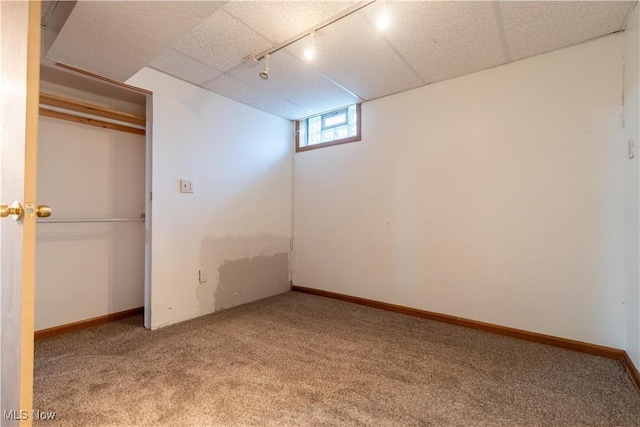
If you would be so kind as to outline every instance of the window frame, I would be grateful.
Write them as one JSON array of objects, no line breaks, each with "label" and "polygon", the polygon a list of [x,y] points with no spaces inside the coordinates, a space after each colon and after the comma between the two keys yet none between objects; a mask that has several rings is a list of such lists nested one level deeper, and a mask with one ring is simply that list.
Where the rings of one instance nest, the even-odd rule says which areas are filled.
[{"label": "window frame", "polygon": [[[348,124],[348,113],[349,115],[348,107],[345,108],[326,113],[320,115],[321,121],[321,129],[324,130],[331,129],[342,126]],[[344,115],[344,121],[331,125],[326,125],[327,120],[340,115]]]},{"label": "window frame", "polygon": [[[355,104],[356,110],[356,135],[350,137],[339,139],[333,141],[325,142],[304,146],[300,146],[300,122],[308,120],[310,117],[319,116],[315,115],[311,116],[295,121],[295,152],[297,153],[325,147],[339,145],[359,141],[361,141],[361,103]],[[334,113],[346,109],[343,107],[338,109],[319,114],[322,123],[324,122],[322,118],[323,115]]]}]

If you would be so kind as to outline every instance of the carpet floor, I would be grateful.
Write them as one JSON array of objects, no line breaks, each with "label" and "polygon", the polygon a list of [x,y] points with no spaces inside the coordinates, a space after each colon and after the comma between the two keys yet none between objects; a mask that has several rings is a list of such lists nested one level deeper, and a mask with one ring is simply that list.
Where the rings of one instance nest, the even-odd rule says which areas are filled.
[{"label": "carpet floor", "polygon": [[620,363],[613,360],[301,293],[291,292],[154,331],[145,330],[139,316],[35,342],[34,409],[56,412],[55,422],[37,421],[33,425],[123,426],[254,425],[495,426],[640,426],[640,396]]}]

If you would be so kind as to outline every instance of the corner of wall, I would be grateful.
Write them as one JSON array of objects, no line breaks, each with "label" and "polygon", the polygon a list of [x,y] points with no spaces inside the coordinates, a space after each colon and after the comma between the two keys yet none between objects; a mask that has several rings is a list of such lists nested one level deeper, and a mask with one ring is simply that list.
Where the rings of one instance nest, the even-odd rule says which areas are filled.
[{"label": "corner of wall", "polygon": [[[154,329],[266,297],[289,290],[289,245],[291,229],[291,171],[292,139],[290,121],[257,110],[152,69],[144,68],[130,80],[133,84],[153,91],[153,133],[152,152],[153,222],[151,256],[152,271],[150,288],[152,317],[150,326]],[[194,180],[194,193],[181,193],[179,186],[180,179]]]},{"label": "corner of wall", "polygon": [[625,349],[636,366],[640,368],[640,233],[640,211],[639,207],[640,193],[640,171],[638,161],[640,137],[640,87],[639,83],[640,67],[640,35],[639,31],[640,23],[639,9],[637,4],[629,20],[624,33],[624,105],[623,109],[625,145],[628,145],[628,158],[625,162],[625,259],[625,290],[626,332]]}]

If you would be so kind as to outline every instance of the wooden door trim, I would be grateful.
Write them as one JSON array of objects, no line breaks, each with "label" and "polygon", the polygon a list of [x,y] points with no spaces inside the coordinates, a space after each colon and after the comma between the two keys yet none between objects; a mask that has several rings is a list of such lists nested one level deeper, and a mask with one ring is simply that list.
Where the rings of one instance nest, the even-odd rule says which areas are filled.
[{"label": "wooden door trim", "polygon": [[[27,89],[26,112],[25,148],[24,202],[36,202],[37,162],[37,150],[39,110],[40,52],[40,36],[41,2],[29,2],[29,24],[27,48]],[[35,243],[36,225],[35,218],[24,218],[22,307],[22,325],[21,384],[20,407],[31,412],[33,404],[33,390],[34,342],[33,337],[35,324]],[[21,421],[20,426],[31,426],[31,418]]]}]

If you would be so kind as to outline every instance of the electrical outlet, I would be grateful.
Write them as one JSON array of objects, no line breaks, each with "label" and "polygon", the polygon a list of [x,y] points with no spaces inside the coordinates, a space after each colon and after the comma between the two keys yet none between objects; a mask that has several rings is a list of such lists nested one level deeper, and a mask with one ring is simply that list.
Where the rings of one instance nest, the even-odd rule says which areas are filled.
[{"label": "electrical outlet", "polygon": [[199,272],[199,282],[202,283],[206,282],[207,280],[207,274],[206,269],[200,269]]},{"label": "electrical outlet", "polygon": [[193,193],[194,191],[194,185],[193,180],[180,179],[180,192],[183,193]]}]

